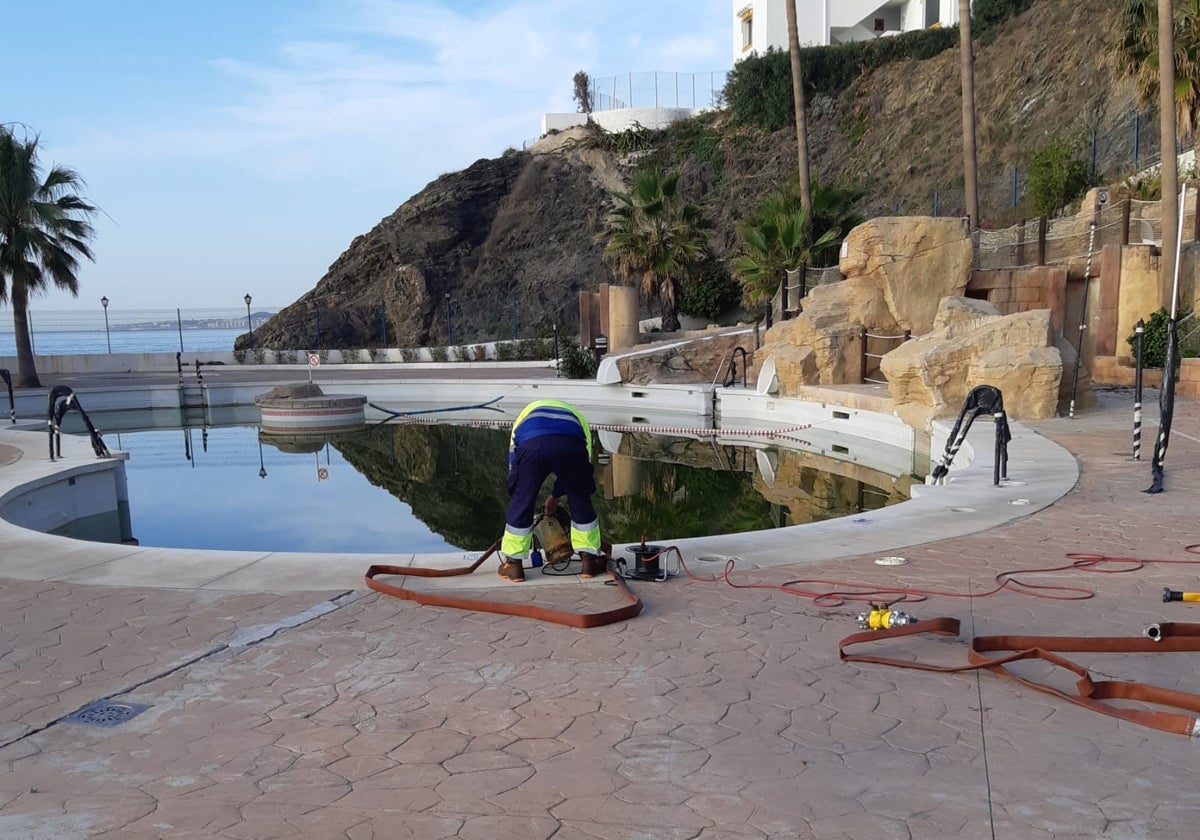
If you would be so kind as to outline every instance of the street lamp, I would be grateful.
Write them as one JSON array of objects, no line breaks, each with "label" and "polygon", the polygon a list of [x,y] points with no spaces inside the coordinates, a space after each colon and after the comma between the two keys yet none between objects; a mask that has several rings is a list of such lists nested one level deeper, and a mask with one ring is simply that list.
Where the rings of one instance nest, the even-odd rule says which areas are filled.
[{"label": "street lamp", "polygon": [[251,295],[247,293],[244,297],[244,299],[247,309],[247,316],[249,335],[249,347],[253,349],[253,331],[250,307],[251,305],[252,299]]},{"label": "street lamp", "polygon": [[110,355],[111,353],[111,343],[109,326],[109,322],[107,316],[107,308],[110,300],[105,296],[103,296],[100,301],[102,305],[104,312],[106,335],[107,350]]},{"label": "street lamp", "polygon": [[446,336],[446,343],[447,347],[451,346],[452,342],[451,311],[451,296],[449,292],[446,292],[444,296],[446,307],[446,327],[447,331]]},{"label": "street lamp", "polygon": [[[260,469],[258,474],[261,479],[265,479],[267,475],[263,458],[263,452],[261,438],[260,436],[258,439],[258,445],[260,460]],[[261,436],[261,428],[259,432]]]}]

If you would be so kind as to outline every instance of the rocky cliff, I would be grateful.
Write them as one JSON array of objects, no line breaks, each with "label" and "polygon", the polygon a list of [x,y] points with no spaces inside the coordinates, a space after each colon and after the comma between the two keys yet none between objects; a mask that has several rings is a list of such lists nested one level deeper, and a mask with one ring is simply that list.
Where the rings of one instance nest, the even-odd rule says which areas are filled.
[{"label": "rocky cliff", "polygon": [[[575,328],[577,292],[612,280],[595,238],[604,220],[609,190],[621,187],[635,167],[649,161],[683,168],[687,197],[703,203],[714,223],[712,242],[719,259],[728,259],[736,249],[735,223],[795,172],[795,136],[790,128],[771,134],[734,124],[720,111],[657,133],[639,132],[633,147],[595,142],[579,136],[548,138],[528,152],[514,152],[438,178],[350,245],[312,289],[254,333],[257,346],[276,348],[411,346],[444,343],[448,324],[456,344],[548,334],[553,324]],[[1008,22],[990,45],[975,44],[981,212],[985,226],[1002,227],[1031,212],[1019,186],[1032,150],[1060,131],[1085,140],[1080,154],[1090,159],[1090,135],[1094,130],[1097,177],[1112,182],[1130,173],[1133,160],[1135,105],[1131,85],[1118,79],[1108,59],[1121,0],[1038,0],[1029,11]],[[836,98],[814,98],[808,124],[813,177],[819,182],[854,186],[867,191],[858,208],[865,216],[959,214],[962,207],[958,52],[952,49],[926,61],[902,61],[862,77]],[[1157,147],[1153,116],[1142,116],[1141,160]],[[1015,208],[1012,193],[1014,169],[1019,183]]]}]

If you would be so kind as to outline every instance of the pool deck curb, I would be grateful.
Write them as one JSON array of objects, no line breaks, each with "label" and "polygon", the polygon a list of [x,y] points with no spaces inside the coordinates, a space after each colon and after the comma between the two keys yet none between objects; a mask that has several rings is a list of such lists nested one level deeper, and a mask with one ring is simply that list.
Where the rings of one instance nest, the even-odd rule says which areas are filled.
[{"label": "pool deck curb", "polygon": [[[651,535],[651,543],[677,547],[687,560],[734,561],[740,570],[853,556],[870,550],[890,556],[909,546],[973,533],[1024,517],[1054,503],[1076,484],[1079,468],[1070,453],[1020,423],[1013,423],[1006,480],[993,484],[994,426],[989,416],[973,426],[943,485],[914,486],[911,500],[862,514],[756,532],[678,539],[669,534]],[[478,556],[459,552],[434,554],[398,553],[373,554],[208,550],[87,542],[30,530],[0,517],[0,573],[12,578],[98,585],[204,589],[218,591],[316,591],[365,588],[363,573],[372,564],[450,568]],[[0,509],[24,487],[46,483],[59,476],[102,469],[86,438],[63,436],[61,459],[51,462],[46,453],[46,434],[41,423],[27,422],[0,428],[0,443],[22,455],[0,473]],[[490,559],[474,575],[426,581],[434,588],[493,588],[507,585],[494,574],[496,562]],[[773,425],[809,421],[808,401],[770,398]],[[531,570],[525,583],[539,585],[582,583],[576,576],[550,576]],[[106,394],[102,389],[77,391],[93,413],[106,409]],[[460,379],[429,368],[421,388],[456,385]],[[652,403],[656,386],[638,386],[643,402]],[[614,545],[614,556],[624,559],[628,544]],[[939,422],[940,439],[944,441],[950,424]],[[600,398],[615,391],[597,388]],[[753,421],[737,419],[733,425],[744,426]]]}]

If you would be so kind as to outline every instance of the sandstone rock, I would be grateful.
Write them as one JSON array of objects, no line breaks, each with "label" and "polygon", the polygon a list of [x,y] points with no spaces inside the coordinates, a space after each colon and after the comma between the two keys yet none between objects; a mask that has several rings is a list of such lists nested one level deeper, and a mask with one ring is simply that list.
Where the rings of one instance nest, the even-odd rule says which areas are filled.
[{"label": "sandstone rock", "polygon": [[947,295],[961,295],[968,283],[972,262],[972,246],[961,219],[925,217],[886,217],[870,220],[853,229],[846,238],[840,268],[843,275],[871,278],[882,291],[888,308],[899,327],[918,335],[932,329],[939,301]]},{"label": "sandstone rock", "polygon": [[957,296],[948,296],[940,300],[932,329],[937,330],[958,325],[975,323],[986,317],[1000,316],[1001,312],[995,305],[987,301]]},{"label": "sandstone rock", "polygon": [[1004,316],[982,316],[972,329],[963,324],[948,326],[909,342],[883,356],[880,368],[887,378],[897,414],[916,429],[927,430],[932,418],[956,416],[971,388],[986,384],[999,388],[1004,398],[1006,411],[1011,419],[1037,419],[1055,416],[1063,368],[1061,355],[1052,341],[1049,309]]},{"label": "sandstone rock", "polygon": [[813,349],[808,346],[793,344],[779,344],[772,347],[771,354],[774,359],[776,376],[780,386],[780,393],[785,396],[794,396],[797,387],[805,383],[816,383],[819,378],[817,358]]},{"label": "sandstone rock", "polygon": [[730,356],[736,347],[740,346],[748,352],[744,366],[739,353],[737,379],[739,386],[744,374],[751,385],[747,369],[753,359],[753,339],[745,332],[739,330],[732,334],[706,334],[693,339],[662,342],[660,348],[653,345],[644,346],[633,353],[616,357],[616,366],[622,382],[631,384],[678,383],[721,383],[728,369]]}]

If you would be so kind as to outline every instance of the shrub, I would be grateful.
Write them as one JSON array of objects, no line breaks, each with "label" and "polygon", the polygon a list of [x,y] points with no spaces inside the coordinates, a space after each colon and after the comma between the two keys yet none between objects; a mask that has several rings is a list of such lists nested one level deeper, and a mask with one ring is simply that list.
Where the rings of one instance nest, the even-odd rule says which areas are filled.
[{"label": "shrub", "polygon": [[254,361],[256,365],[261,365],[265,363],[267,348],[260,345],[255,347],[253,350]]},{"label": "shrub", "polygon": [[386,362],[388,351],[386,348],[378,347],[374,347],[369,350],[371,361],[377,364]]},{"label": "shrub", "polygon": [[709,320],[717,320],[718,316],[738,303],[742,294],[741,286],[723,265],[712,261],[698,278],[688,280],[681,284],[677,305],[678,311],[682,314]]},{"label": "shrub", "polygon": [[[837,45],[800,48],[800,58],[807,102],[820,93],[835,98],[859,77],[887,64],[907,60],[925,60],[957,45],[958,27],[910,31],[899,36]],[[765,54],[750,56],[738,62],[729,73],[723,93],[735,122],[755,125],[771,131],[783,128],[794,121],[791,79],[790,57],[787,51],[771,48]]]},{"label": "shrub", "polygon": [[[1142,365],[1146,368],[1162,368],[1165,364],[1170,314],[1166,308],[1159,308],[1144,324]],[[1135,330],[1126,340],[1131,350],[1131,354],[1136,360],[1137,338]],[[1188,316],[1186,312],[1178,316],[1177,324]],[[1176,354],[1176,362],[1186,354],[1181,352]]]},{"label": "shrub", "polygon": [[234,354],[236,362],[240,365],[245,364],[247,357],[249,351],[245,348],[234,349]]},{"label": "shrub", "polygon": [[545,360],[551,358],[553,354],[552,342],[548,339],[538,338],[528,338],[520,340],[517,344],[517,357],[522,360]]},{"label": "shrub", "polygon": [[518,358],[518,347],[515,342],[507,341],[496,343],[496,356],[497,360],[506,361],[514,360]]},{"label": "shrub", "polygon": [[594,378],[596,374],[596,362],[593,354],[572,344],[568,343],[563,346],[559,364],[559,371],[562,376],[572,379],[585,379]]},{"label": "shrub", "polygon": [[1086,192],[1091,182],[1089,177],[1087,165],[1079,155],[1079,140],[1056,134],[1034,150],[1030,161],[1029,180],[1029,192],[1032,198],[1035,212],[1041,216],[1053,216]]},{"label": "shrub", "polygon": [[442,345],[438,345],[430,348],[431,359],[435,362],[446,362],[448,359],[448,349]]}]

